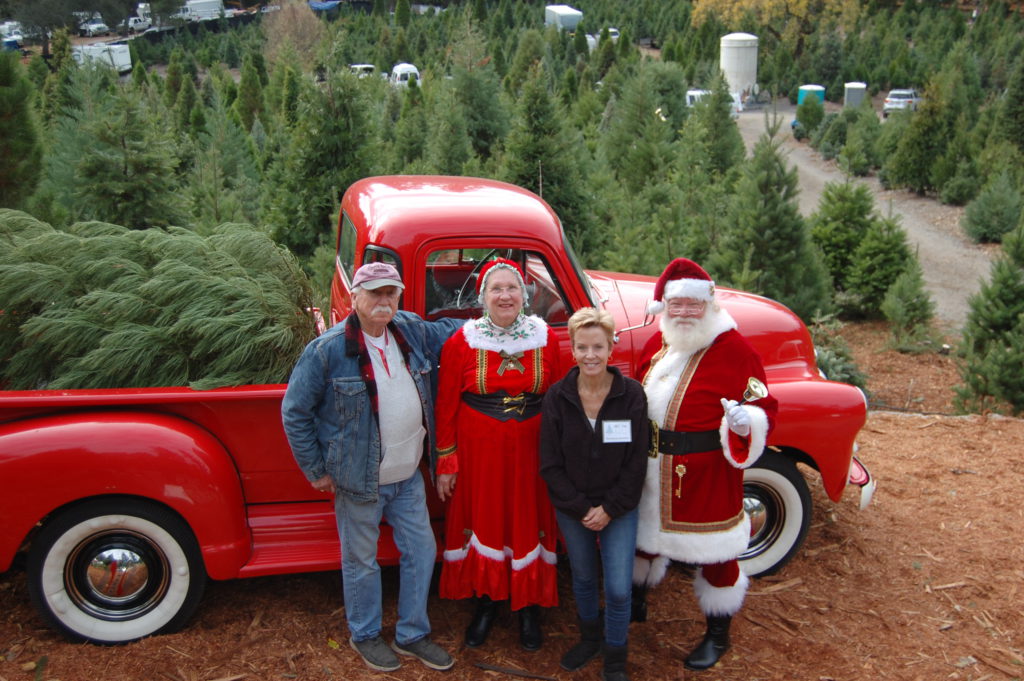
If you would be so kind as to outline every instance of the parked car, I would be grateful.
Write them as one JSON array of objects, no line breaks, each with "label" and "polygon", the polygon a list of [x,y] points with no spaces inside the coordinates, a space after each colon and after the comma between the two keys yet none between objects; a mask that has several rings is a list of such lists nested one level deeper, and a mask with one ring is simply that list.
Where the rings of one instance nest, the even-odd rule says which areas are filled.
[{"label": "parked car", "polygon": [[376,66],[373,64],[356,63],[358,64],[349,64],[350,72],[360,78],[363,78],[373,76],[376,70]]},{"label": "parked car", "polygon": [[883,107],[883,117],[887,117],[893,111],[909,109],[911,111],[916,111],[921,101],[917,91],[912,89],[894,89],[889,91],[884,100]]},{"label": "parked car", "polygon": [[136,16],[128,18],[119,25],[119,32],[140,33],[145,31],[153,25],[149,19]]},{"label": "parked car", "polygon": [[93,37],[99,35],[109,35],[110,31],[109,27],[101,21],[96,20],[92,20],[79,25],[79,35],[85,37]]}]

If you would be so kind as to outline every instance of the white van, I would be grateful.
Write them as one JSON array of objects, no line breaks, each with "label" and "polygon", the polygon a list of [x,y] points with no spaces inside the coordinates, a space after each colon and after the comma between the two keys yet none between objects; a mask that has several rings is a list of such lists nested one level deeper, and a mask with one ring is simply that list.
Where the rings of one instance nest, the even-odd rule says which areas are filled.
[{"label": "white van", "polygon": [[389,81],[392,85],[400,87],[407,87],[410,81],[417,80],[417,85],[420,78],[420,73],[415,65],[403,62],[397,64],[393,67]]}]

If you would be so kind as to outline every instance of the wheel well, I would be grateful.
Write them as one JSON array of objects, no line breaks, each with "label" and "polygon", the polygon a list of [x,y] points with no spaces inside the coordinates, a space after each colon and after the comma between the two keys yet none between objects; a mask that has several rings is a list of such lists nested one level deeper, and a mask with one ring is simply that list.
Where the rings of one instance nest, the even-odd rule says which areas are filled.
[{"label": "wheel well", "polygon": [[795,461],[796,463],[803,464],[820,473],[818,466],[814,459],[801,450],[793,447],[769,445],[767,448]]},{"label": "wheel well", "polygon": [[[147,497],[132,495],[98,495],[74,500],[53,509],[40,519],[25,537],[18,550],[15,560],[20,567],[24,567],[27,554],[35,537],[52,518],[74,509],[94,502],[115,501],[120,500],[131,501],[149,505],[155,508],[159,508],[176,516],[191,531],[191,527],[185,518],[177,511],[168,505]],[[205,559],[200,550],[200,556],[204,561],[204,571],[205,569]]]}]

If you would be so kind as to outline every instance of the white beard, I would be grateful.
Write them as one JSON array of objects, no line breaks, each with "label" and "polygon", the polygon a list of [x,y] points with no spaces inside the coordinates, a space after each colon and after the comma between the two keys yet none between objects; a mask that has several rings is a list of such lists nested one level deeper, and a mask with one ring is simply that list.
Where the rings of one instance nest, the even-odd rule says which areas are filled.
[{"label": "white beard", "polygon": [[665,314],[661,315],[660,326],[664,340],[669,347],[675,351],[691,354],[710,345],[717,336],[729,327],[723,327],[722,315],[728,315],[723,311],[714,309],[709,305],[706,312],[700,319],[688,318],[672,318]]}]

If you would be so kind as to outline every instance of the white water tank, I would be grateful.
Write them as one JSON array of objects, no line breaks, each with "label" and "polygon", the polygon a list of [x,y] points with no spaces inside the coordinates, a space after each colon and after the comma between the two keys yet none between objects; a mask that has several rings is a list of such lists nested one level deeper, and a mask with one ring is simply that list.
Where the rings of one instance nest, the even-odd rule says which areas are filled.
[{"label": "white water tank", "polygon": [[737,93],[744,99],[753,92],[757,81],[757,63],[758,41],[757,36],[746,33],[732,33],[721,37],[720,42],[720,68],[724,74],[729,87],[730,92]]}]

